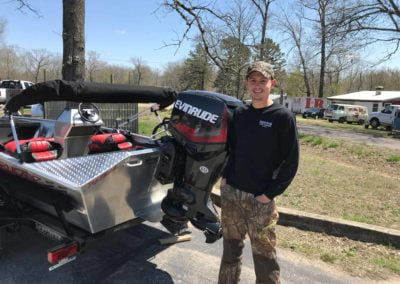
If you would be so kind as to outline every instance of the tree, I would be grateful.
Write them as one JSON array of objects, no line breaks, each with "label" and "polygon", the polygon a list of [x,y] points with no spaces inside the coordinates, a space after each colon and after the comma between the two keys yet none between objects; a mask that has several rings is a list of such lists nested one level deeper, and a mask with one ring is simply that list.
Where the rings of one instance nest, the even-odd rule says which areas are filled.
[{"label": "tree", "polygon": [[10,79],[15,78],[19,70],[18,71],[19,61],[19,57],[18,50],[16,46],[8,45],[4,45],[0,50],[0,78],[6,79]]},{"label": "tree", "polygon": [[309,18],[309,20],[315,23],[316,30],[317,30],[316,34],[319,40],[319,44],[320,50],[319,49],[320,59],[319,86],[318,91],[318,97],[323,97],[324,93],[324,84],[326,63],[327,59],[326,52],[326,48],[329,32],[329,23],[328,19],[332,2],[334,0],[313,0],[309,1],[305,0],[302,3],[306,8],[316,13],[316,18]]},{"label": "tree", "polygon": [[238,39],[233,37],[229,37],[222,40],[220,47],[221,51],[220,55],[223,63],[224,69],[218,70],[217,77],[214,83],[214,85],[218,91],[227,94],[234,96],[242,100],[244,96],[244,88],[243,79],[251,53],[250,49],[245,45]]},{"label": "tree", "polygon": [[309,61],[307,56],[306,45],[304,42],[304,39],[306,41],[305,29],[302,21],[304,17],[301,12],[301,9],[296,9],[295,8],[296,12],[290,16],[287,14],[286,9],[282,9],[282,14],[280,18],[279,16],[278,26],[281,31],[288,36],[289,40],[294,47],[297,52],[300,63],[304,85],[306,92],[306,94],[309,98],[311,95],[311,88],[309,78],[308,69]]},{"label": "tree", "polygon": [[178,91],[184,90],[185,89],[181,82],[180,77],[183,72],[184,67],[184,63],[182,62],[170,62],[172,63],[168,63],[160,79],[161,81],[161,85],[164,86],[168,86]]},{"label": "tree", "polygon": [[144,68],[145,70],[146,66],[144,62],[141,58],[131,58],[131,63],[132,63],[134,67],[133,71],[134,83],[137,85],[141,85],[143,78]]},{"label": "tree", "polygon": [[250,0],[250,1],[254,6],[255,7],[257,12],[260,16],[261,21],[260,26],[260,41],[258,45],[256,42],[255,46],[256,50],[260,50],[259,51],[257,58],[261,60],[263,60],[267,58],[269,54],[268,53],[266,49],[266,44],[267,38],[266,34],[267,32],[267,28],[269,17],[269,10],[271,3],[275,0]]},{"label": "tree", "polygon": [[0,19],[0,42],[4,41],[3,40],[3,37],[5,32],[7,21],[4,19]]},{"label": "tree", "polygon": [[400,46],[400,6],[399,1],[391,0],[353,0],[351,1],[347,1],[338,14],[340,17],[339,22],[340,22],[344,32],[353,34],[353,35],[361,33],[361,36],[366,44],[374,44],[377,42],[382,42],[385,44],[394,44],[394,48],[386,54],[383,60],[389,59],[394,54],[397,52]]},{"label": "tree", "polygon": [[197,89],[202,90],[206,89],[207,85],[211,78],[212,72],[212,67],[210,63],[207,55],[204,49],[199,42],[196,46],[194,51],[190,51],[189,56],[185,61],[183,67],[183,72],[181,72],[180,77],[181,85],[184,86],[184,89]]},{"label": "tree", "polygon": [[[350,65],[344,64],[348,61],[349,53],[354,53],[353,50],[357,50],[358,47],[361,47],[362,43],[358,42],[358,38],[354,38],[350,33],[344,31],[342,27],[341,18],[340,14],[346,2],[341,0],[336,1],[330,0],[300,0],[301,5],[306,9],[304,13],[304,19],[308,20],[311,24],[314,33],[314,37],[317,41],[313,45],[319,48],[315,52],[315,57],[319,57],[319,64],[318,97],[324,97],[325,78],[328,73],[335,73],[336,78],[339,78],[342,71]],[[337,66],[333,69],[331,69],[332,66]]]},{"label": "tree", "polygon": [[36,84],[39,80],[39,74],[41,70],[45,67],[49,65],[51,61],[51,56],[52,56],[50,52],[44,49],[34,49],[34,50],[27,52],[25,56],[27,64],[28,69],[33,75],[34,81]]},{"label": "tree", "polygon": [[62,71],[63,79],[68,80],[84,80],[85,74],[85,40],[84,36],[85,8],[85,0],[63,0],[63,62]]},{"label": "tree", "polygon": [[[242,73],[251,56],[247,57],[247,61],[241,60],[243,54],[236,56],[228,56],[224,47],[228,45],[230,49],[235,49],[240,52],[245,46],[248,50],[248,45],[252,46],[251,28],[254,21],[254,12],[250,10],[243,1],[236,0],[232,3],[224,3],[224,11],[221,11],[211,4],[205,5],[199,1],[191,2],[185,2],[177,0],[164,0],[163,5],[168,9],[177,13],[184,21],[188,28],[177,43],[180,44],[182,40],[187,39],[188,32],[192,29],[196,29],[200,41],[206,54],[218,69],[219,79],[214,86],[221,90],[229,90],[229,94],[239,97],[243,97],[243,77],[239,76],[244,74]],[[238,60],[236,63],[230,60]],[[227,80],[233,80],[229,83]]]},{"label": "tree", "polygon": [[287,77],[285,81],[286,81],[286,92],[288,96],[302,96],[305,92],[306,94],[307,90],[304,83],[303,76],[303,71],[302,71],[298,69],[295,69],[290,72],[289,72]]},{"label": "tree", "polygon": [[89,51],[87,55],[88,58],[85,65],[86,67],[86,74],[90,75],[89,76],[89,80],[90,82],[94,82],[95,80],[95,74],[98,70],[100,66],[100,55],[98,52],[94,51]]}]

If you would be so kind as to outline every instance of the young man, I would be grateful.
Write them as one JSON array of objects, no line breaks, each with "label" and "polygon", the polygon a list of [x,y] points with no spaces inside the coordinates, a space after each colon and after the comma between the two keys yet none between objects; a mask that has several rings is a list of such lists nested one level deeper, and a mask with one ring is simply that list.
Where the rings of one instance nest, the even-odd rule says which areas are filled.
[{"label": "young man", "polygon": [[251,105],[236,110],[234,116],[229,135],[229,159],[223,173],[221,184],[223,243],[223,254],[219,276],[219,283],[239,283],[242,253],[246,232],[250,237],[257,283],[279,283],[280,270],[277,260],[275,248],[276,244],[275,225],[278,219],[278,213],[275,205],[274,198],[284,192],[294,178],[298,167],[299,153],[296,124],[293,115],[284,107],[273,102],[269,95],[276,82],[272,66],[264,61],[256,61],[248,67],[245,83],[246,88],[252,99]]}]

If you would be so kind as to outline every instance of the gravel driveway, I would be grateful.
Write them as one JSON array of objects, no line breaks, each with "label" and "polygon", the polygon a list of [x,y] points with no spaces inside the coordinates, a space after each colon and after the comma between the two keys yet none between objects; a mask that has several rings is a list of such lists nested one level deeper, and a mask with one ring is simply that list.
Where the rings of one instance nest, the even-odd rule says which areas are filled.
[{"label": "gravel driveway", "polygon": [[370,135],[352,132],[342,130],[338,130],[316,126],[305,125],[297,124],[298,130],[301,134],[302,133],[317,135],[333,138],[339,138],[347,140],[351,140],[353,142],[363,143],[376,146],[383,146],[391,149],[400,150],[400,139],[390,138],[374,137]]}]

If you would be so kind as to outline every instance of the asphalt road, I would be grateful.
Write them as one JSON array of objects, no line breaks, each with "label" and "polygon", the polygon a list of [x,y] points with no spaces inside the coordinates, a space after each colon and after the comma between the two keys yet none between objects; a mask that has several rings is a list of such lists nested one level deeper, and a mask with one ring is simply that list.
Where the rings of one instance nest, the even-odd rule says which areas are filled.
[{"label": "asphalt road", "polygon": [[[203,233],[195,229],[191,228],[193,240],[168,246],[163,246],[158,243],[158,239],[169,236],[161,225],[145,223],[134,227],[107,235],[88,244],[85,253],[80,255],[76,260],[50,272],[46,257],[46,250],[55,244],[51,241],[28,229],[8,236],[4,246],[0,253],[0,283],[165,283],[216,283],[222,249],[222,240],[212,244],[205,244]],[[279,250],[278,255],[281,266],[283,283],[367,283],[366,281],[344,275],[321,262],[312,262],[287,251]],[[241,283],[255,283],[255,278],[249,244],[247,241],[242,272]]]},{"label": "asphalt road", "polygon": [[391,149],[400,150],[400,139],[391,138],[375,137],[371,135],[364,134],[328,128],[316,126],[306,125],[297,124],[298,131],[302,133],[318,135],[328,137],[335,138],[339,138],[349,140],[353,142],[363,143],[371,145],[379,146],[383,146]]}]

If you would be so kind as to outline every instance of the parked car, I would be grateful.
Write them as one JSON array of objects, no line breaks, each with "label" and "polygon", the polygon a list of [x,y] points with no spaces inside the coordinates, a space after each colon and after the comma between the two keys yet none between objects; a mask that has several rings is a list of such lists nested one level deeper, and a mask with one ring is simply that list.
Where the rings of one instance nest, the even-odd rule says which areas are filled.
[{"label": "parked car", "polygon": [[400,109],[400,105],[391,105],[389,104],[385,106],[385,107],[382,111],[378,112],[372,112],[369,116],[368,122],[370,122],[364,127],[368,128],[369,124],[371,127],[375,129],[381,126],[385,127],[389,131],[392,127],[395,116],[396,110]]},{"label": "parked car", "polygon": [[323,108],[309,108],[304,111],[302,115],[303,118],[307,118],[308,117],[316,119],[317,118],[322,118],[324,117],[324,113],[325,109]]},{"label": "parked car", "polygon": [[28,81],[16,80],[3,80],[1,81],[0,82],[0,103],[5,103],[7,99],[10,95],[12,95],[16,94],[29,87],[33,85],[33,83]]},{"label": "parked car", "polygon": [[346,117],[346,121],[348,124],[352,124],[354,122],[360,124],[358,125],[362,125],[366,123],[368,118],[368,111],[367,107],[362,106],[358,106],[354,105],[354,106],[348,108],[348,114]]},{"label": "parked car", "polygon": [[340,123],[346,122],[350,124],[355,122],[361,125],[365,123],[368,119],[368,111],[367,107],[363,106],[356,105],[342,104],[330,104],[324,113],[324,117],[330,122],[337,121]]},{"label": "parked car", "polygon": [[392,134],[396,137],[400,137],[400,108],[398,109],[396,109],[392,127]]}]

